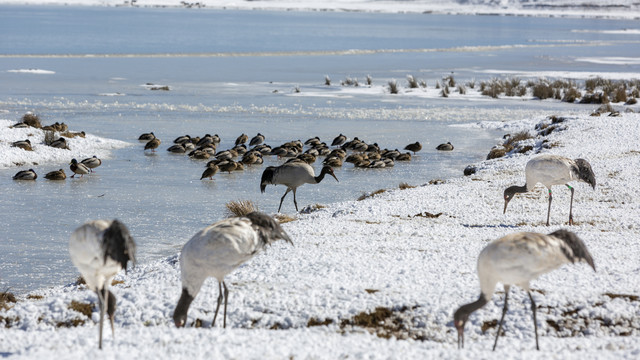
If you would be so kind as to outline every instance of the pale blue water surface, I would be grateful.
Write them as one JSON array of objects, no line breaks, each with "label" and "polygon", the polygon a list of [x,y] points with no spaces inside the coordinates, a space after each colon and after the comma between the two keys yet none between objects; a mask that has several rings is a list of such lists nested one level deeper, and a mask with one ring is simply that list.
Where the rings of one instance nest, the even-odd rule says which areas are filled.
[{"label": "pale blue water surface", "polygon": [[[269,156],[263,164],[240,173],[215,175],[215,181],[199,181],[205,163],[165,152],[175,137],[186,134],[197,136],[215,132],[223,138],[219,150],[228,149],[239,134],[265,133],[269,145],[318,136],[329,143],[339,132],[390,148],[399,148],[419,140],[425,148],[410,163],[398,164],[392,169],[360,170],[349,164],[335,170],[339,183],[330,178],[318,185],[304,185],[297,194],[300,207],[355,199],[365,192],[396,187],[401,181],[416,185],[460,175],[466,165],[483,159],[502,134],[475,128],[449,125],[489,120],[500,121],[571,111],[587,111],[579,106],[552,102],[524,101],[432,99],[384,94],[339,94],[324,87],[324,76],[329,74],[337,88],[342,78],[372,76],[375,86],[413,74],[430,84],[453,72],[458,81],[481,80],[497,76],[485,70],[550,72],[555,71],[640,72],[639,65],[613,65],[576,61],[580,57],[638,57],[638,35],[597,32],[637,27],[637,22],[616,20],[316,12],[225,11],[189,9],[19,6],[0,6],[0,117],[17,121],[27,110],[41,115],[45,124],[62,121],[75,130],[129,142],[133,145],[113,152],[94,175],[55,183],[41,179],[45,173],[67,164],[41,164],[34,167],[41,177],[33,183],[11,181],[18,168],[0,169],[2,229],[0,233],[0,288],[20,293],[72,281],[78,275],[68,258],[67,243],[70,233],[85,220],[117,217],[127,224],[139,245],[139,260],[144,262],[174,254],[197,230],[225,216],[225,202],[247,198],[269,213],[276,211],[284,187],[268,187],[265,195],[259,192],[259,180],[264,167],[282,162]],[[151,130],[164,141],[156,154],[144,153],[137,136]],[[452,153],[437,153],[434,146],[450,140],[457,148]],[[172,91],[149,91],[144,83],[169,85]],[[15,73],[19,69],[45,69],[54,74]],[[283,203],[283,213],[295,213],[291,197]],[[321,157],[314,167],[319,170]]]}]

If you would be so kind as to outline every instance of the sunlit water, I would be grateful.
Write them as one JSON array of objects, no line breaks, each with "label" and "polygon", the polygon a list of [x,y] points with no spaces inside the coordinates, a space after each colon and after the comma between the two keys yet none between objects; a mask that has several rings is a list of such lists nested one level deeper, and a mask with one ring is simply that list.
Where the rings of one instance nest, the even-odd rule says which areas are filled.
[{"label": "sunlit water", "polygon": [[[472,127],[450,127],[454,124],[491,120],[500,121],[579,110],[575,105],[536,101],[427,99],[401,95],[344,93],[325,89],[324,76],[329,74],[337,88],[341,79],[371,75],[378,86],[393,78],[403,80],[408,73],[425,79],[430,86],[453,71],[458,81],[495,77],[484,70],[638,71],[639,65],[613,65],[576,62],[577,57],[637,56],[637,36],[578,31],[633,28],[634,22],[597,20],[345,13],[304,13],[170,9],[13,7],[1,6],[0,11],[0,103],[1,117],[16,120],[28,110],[40,114],[45,124],[63,120],[74,130],[131,142],[131,146],[113,152],[95,174],[61,182],[44,181],[43,174],[68,164],[41,164],[33,166],[40,176],[36,182],[14,182],[11,177],[19,168],[0,169],[2,229],[0,235],[0,286],[18,293],[71,281],[77,274],[67,256],[67,241],[72,230],[88,219],[117,217],[129,226],[139,246],[139,261],[145,262],[175,253],[198,229],[225,216],[225,203],[232,200],[252,200],[265,212],[274,213],[285,188],[269,186],[261,195],[258,182],[265,167],[283,162],[267,156],[264,164],[231,174],[217,174],[212,181],[199,179],[206,163],[166,152],[175,136],[219,134],[223,140],[218,150],[229,148],[238,135],[264,133],[270,145],[317,136],[328,142],[340,133],[394,149],[419,140],[425,148],[409,163],[397,163],[394,168],[373,170],[354,169],[349,163],[335,170],[339,183],[328,176],[320,185],[304,185],[298,192],[299,207],[357,199],[362,193],[397,187],[402,181],[414,185],[461,175],[465,165],[482,160],[502,134]],[[156,153],[144,152],[137,135],[153,130],[163,143]],[[449,140],[457,147],[450,153],[436,152],[435,145]],[[169,85],[172,91],[149,91],[144,83]],[[17,69],[45,69],[55,74],[10,73]],[[291,197],[284,200],[282,213],[295,214]],[[322,158],[313,166],[319,170]]]}]

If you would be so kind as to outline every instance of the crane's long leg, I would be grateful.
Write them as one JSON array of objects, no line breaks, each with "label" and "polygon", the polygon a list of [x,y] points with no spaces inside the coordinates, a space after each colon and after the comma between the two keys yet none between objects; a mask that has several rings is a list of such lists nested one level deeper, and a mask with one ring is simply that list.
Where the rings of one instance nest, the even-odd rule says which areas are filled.
[{"label": "crane's long leg", "polygon": [[528,294],[531,302],[531,308],[533,313],[534,331],[535,332],[536,348],[538,350],[540,350],[539,347],[537,329],[537,323],[536,308],[536,304],[530,292],[528,290]]},{"label": "crane's long leg", "polygon": [[573,225],[572,208],[573,199],[574,195],[574,188],[567,184],[565,185],[570,189],[571,193],[570,209],[569,220],[569,225]]},{"label": "crane's long leg", "polygon": [[222,302],[223,293],[221,284],[219,281],[219,295],[217,300],[217,304],[215,312],[213,321],[211,327],[214,327],[217,317],[220,306]]},{"label": "crane's long leg", "polygon": [[103,330],[104,318],[106,311],[106,304],[104,296],[102,290],[97,290],[96,292],[98,296],[99,309],[100,313],[99,326],[99,349],[102,349]]},{"label": "crane's long leg", "polygon": [[294,188],[293,191],[294,204],[296,209],[297,212],[298,210],[296,198],[296,188]]},{"label": "crane's long leg", "polygon": [[226,328],[227,307],[228,297],[228,290],[226,285],[227,284],[223,282],[224,292],[224,297],[225,301],[224,306],[224,313],[223,324],[223,328]]},{"label": "crane's long leg", "polygon": [[502,330],[503,321],[506,313],[508,309],[508,296],[510,288],[511,287],[506,285],[504,286],[505,292],[505,296],[503,309],[501,318],[499,324],[498,330],[496,334],[496,337],[494,342],[493,351],[495,351],[497,344],[498,339]]},{"label": "crane's long leg", "polygon": [[549,226],[550,213],[552,198],[552,192],[550,188],[548,191],[549,196],[548,213],[546,226]]},{"label": "crane's long leg", "polygon": [[[290,190],[288,187],[281,199],[280,204],[278,209],[278,213],[279,213],[284,199],[286,196],[290,191]],[[295,200],[294,201],[295,203]]]}]

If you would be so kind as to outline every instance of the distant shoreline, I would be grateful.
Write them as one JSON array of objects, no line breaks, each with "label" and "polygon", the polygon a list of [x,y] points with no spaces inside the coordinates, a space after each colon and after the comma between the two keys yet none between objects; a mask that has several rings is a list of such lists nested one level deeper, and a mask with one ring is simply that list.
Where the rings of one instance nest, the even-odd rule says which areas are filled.
[{"label": "distant shoreline", "polygon": [[71,6],[114,7],[207,9],[215,10],[252,11],[355,12],[397,14],[404,14],[492,16],[540,17],[581,18],[606,19],[614,20],[619,19],[631,20],[640,18],[640,3],[623,0],[617,3],[611,3],[604,1],[587,3],[578,5],[574,4],[570,1],[562,2],[553,5],[541,4],[530,6],[519,4],[511,4],[504,6],[496,6],[478,1],[474,4],[467,5],[460,4],[455,1],[429,1],[397,2],[391,1],[380,3],[373,1],[330,1],[326,2],[304,1],[256,1],[208,0],[191,2],[175,0],[140,0],[131,2],[122,0],[42,0],[6,1],[0,0],[0,6]]}]

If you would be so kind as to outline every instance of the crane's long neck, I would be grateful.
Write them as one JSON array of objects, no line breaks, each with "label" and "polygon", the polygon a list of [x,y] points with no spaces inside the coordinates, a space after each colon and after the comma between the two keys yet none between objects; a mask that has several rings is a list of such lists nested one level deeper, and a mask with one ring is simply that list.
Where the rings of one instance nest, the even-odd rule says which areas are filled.
[{"label": "crane's long neck", "polygon": [[314,179],[316,183],[320,183],[324,178],[326,174],[326,173],[323,168],[323,170],[319,175],[314,177]]},{"label": "crane's long neck", "polygon": [[173,318],[175,323],[176,327],[181,327],[185,326],[189,307],[194,298],[188,291],[186,288],[183,288],[181,296],[174,312]]},{"label": "crane's long neck", "polygon": [[527,188],[527,184],[521,186],[515,185],[511,186],[508,188],[507,188],[505,192],[509,192],[515,195],[515,194],[520,193],[524,193],[528,192]]},{"label": "crane's long neck", "polygon": [[487,304],[488,301],[485,296],[484,293],[481,293],[477,301],[461,306],[456,312],[456,315],[460,314],[464,314],[468,317],[469,315],[482,307]]}]

